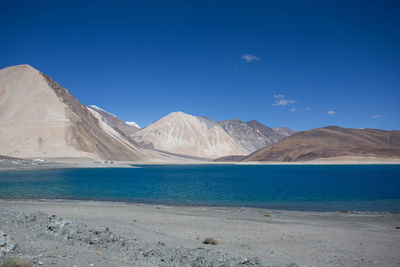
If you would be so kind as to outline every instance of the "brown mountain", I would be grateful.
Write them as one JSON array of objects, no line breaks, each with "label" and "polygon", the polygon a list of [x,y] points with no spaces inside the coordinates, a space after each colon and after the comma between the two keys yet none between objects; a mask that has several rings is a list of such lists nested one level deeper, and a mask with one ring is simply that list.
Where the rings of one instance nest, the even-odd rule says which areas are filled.
[{"label": "brown mountain", "polygon": [[388,131],[373,129],[357,129],[343,128],[335,126],[320,128],[307,131],[298,132],[269,147],[261,149],[245,157],[242,161],[307,161],[326,158],[341,157],[350,157],[400,158],[400,131]]}]

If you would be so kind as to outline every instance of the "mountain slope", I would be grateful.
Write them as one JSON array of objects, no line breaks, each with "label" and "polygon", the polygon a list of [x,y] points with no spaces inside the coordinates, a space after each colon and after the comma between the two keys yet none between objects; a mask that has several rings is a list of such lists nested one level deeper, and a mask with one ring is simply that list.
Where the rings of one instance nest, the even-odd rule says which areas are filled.
[{"label": "mountain slope", "polygon": [[285,131],[285,134],[273,130],[269,128],[257,121],[253,120],[245,123],[237,119],[232,119],[219,122],[219,123],[224,129],[235,141],[240,147],[244,151],[250,153],[273,144],[281,140],[287,136]]},{"label": "mountain slope", "polygon": [[225,131],[219,124],[205,117],[198,117],[186,114],[182,112],[173,112],[136,133],[132,136],[134,140],[140,143],[154,147],[155,149],[185,155],[208,158],[215,158],[228,155],[242,155],[246,154]]},{"label": "mountain slope", "polygon": [[137,123],[133,121],[128,121],[130,122],[124,122],[127,124],[131,126],[133,126],[139,129],[138,130],[142,129],[141,128]]},{"label": "mountain slope", "polygon": [[279,128],[274,128],[273,130],[277,135],[281,136],[282,139],[289,136],[293,135],[296,131],[293,130],[287,127],[277,127]]},{"label": "mountain slope", "polygon": [[99,121],[85,105],[83,105],[66,90],[48,76],[42,73],[28,65],[18,65],[0,70],[0,150],[4,155],[16,157],[86,157],[98,159],[123,160],[144,160],[155,156],[155,152],[145,150],[121,138],[117,138],[103,130]]},{"label": "mountain slope", "polygon": [[103,116],[107,121],[114,129],[127,137],[128,137],[140,130],[140,128],[133,125],[134,124],[129,124],[123,121],[113,114],[110,113],[94,105],[92,105],[87,107],[95,110]]},{"label": "mountain slope", "polygon": [[366,157],[389,158],[400,158],[400,131],[387,131],[372,129],[353,129],[330,126],[296,133],[278,143],[266,148],[257,151],[244,158],[243,161],[307,161],[325,158],[340,157]]}]

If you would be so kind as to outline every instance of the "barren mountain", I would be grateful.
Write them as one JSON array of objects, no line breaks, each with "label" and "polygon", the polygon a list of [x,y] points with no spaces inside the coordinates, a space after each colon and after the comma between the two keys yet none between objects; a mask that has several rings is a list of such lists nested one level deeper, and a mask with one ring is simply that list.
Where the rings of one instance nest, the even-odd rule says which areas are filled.
[{"label": "barren mountain", "polygon": [[343,128],[335,126],[330,126],[296,133],[278,143],[266,148],[257,151],[244,158],[243,161],[306,161],[326,158],[339,157],[345,157],[394,158],[400,159],[400,131],[388,131],[373,129],[357,129]]},{"label": "barren mountain", "polygon": [[293,135],[296,131],[293,130],[287,127],[277,127],[279,128],[274,128],[273,130],[275,133],[276,134],[280,136],[281,138],[282,139],[289,136]]},{"label": "barren mountain", "polygon": [[[290,135],[290,132],[286,132],[276,131],[271,129],[257,121],[253,120],[248,122],[243,122],[237,119],[232,119],[219,122],[219,123],[225,130],[235,141],[240,147],[244,152],[251,153],[262,148],[269,146],[277,142]],[[288,128],[290,131],[293,131]]]},{"label": "barren mountain", "polygon": [[242,155],[247,154],[246,151],[240,148],[229,134],[217,123],[207,118],[189,115],[182,112],[173,112],[136,133],[133,137],[134,140],[142,144],[154,147],[155,149],[185,155],[208,158],[213,158],[230,155]]},{"label": "barren mountain", "polygon": [[86,157],[99,159],[122,160],[142,160],[157,157],[158,153],[143,149],[125,139],[123,135],[109,127],[96,115],[94,110],[90,110],[71,95],[68,90],[62,87],[48,76],[42,73],[28,65],[18,65],[0,70],[0,150],[2,155],[25,158],[30,157]]},{"label": "barren mountain", "polygon": [[127,124],[131,126],[133,126],[139,129],[140,131],[141,128],[137,123],[133,121],[128,121],[130,122],[124,122]]},{"label": "barren mountain", "polygon": [[135,133],[140,130],[140,128],[135,126],[131,123],[132,124],[129,124],[123,121],[113,114],[106,111],[94,105],[88,106],[88,107],[95,110],[99,113],[100,113],[110,126],[111,126],[117,131],[123,135],[127,137],[129,137]]}]

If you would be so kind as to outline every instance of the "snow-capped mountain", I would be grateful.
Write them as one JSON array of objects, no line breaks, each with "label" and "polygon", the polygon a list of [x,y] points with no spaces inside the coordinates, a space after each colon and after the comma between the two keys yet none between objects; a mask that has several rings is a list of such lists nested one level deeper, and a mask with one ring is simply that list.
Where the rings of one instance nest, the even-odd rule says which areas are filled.
[{"label": "snow-capped mountain", "polygon": [[106,120],[108,124],[119,132],[120,132],[127,137],[129,137],[135,133],[140,130],[140,127],[136,125],[124,122],[115,115],[95,105],[90,105],[88,107],[97,112]]},{"label": "snow-capped mountain", "polygon": [[133,121],[128,121],[130,122],[124,122],[127,124],[138,128],[141,129],[141,128],[137,123]]}]

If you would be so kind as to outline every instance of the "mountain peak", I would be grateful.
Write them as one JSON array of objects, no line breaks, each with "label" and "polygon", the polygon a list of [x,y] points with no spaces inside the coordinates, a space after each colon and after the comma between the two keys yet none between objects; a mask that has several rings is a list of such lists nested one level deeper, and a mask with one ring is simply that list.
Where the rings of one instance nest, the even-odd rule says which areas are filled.
[{"label": "mountain peak", "polygon": [[185,113],[181,111],[177,111],[169,113],[167,116],[164,117],[185,117],[192,116],[192,115]]},{"label": "mountain peak", "polygon": [[156,149],[189,156],[208,158],[215,158],[228,155],[242,155],[246,153],[240,149],[229,134],[217,123],[207,118],[203,117],[190,115],[179,111],[171,113],[136,133],[133,138],[137,143],[150,144]]},{"label": "mountain peak", "polygon": [[125,122],[125,123],[131,126],[137,127],[137,128],[141,129],[141,128],[136,122],[132,121],[129,121]]},{"label": "mountain peak", "polygon": [[7,69],[25,69],[23,68],[28,69],[32,69],[37,70],[30,65],[28,64],[19,64],[21,65],[16,65],[4,68]]},{"label": "mountain peak", "polygon": [[89,105],[89,107],[95,109],[95,110],[104,112],[112,116],[117,117],[117,116],[99,107],[95,105]]},{"label": "mountain peak", "polygon": [[244,123],[242,120],[234,118],[235,119],[226,120],[218,122],[221,123],[229,123],[233,122],[238,123]]},{"label": "mountain peak", "polygon": [[140,130],[140,128],[137,124],[133,122],[129,123],[123,121],[115,115],[95,105],[90,105],[89,108],[95,111],[99,114],[106,120],[109,125],[118,131],[118,132],[126,137],[129,137],[135,133]]}]

